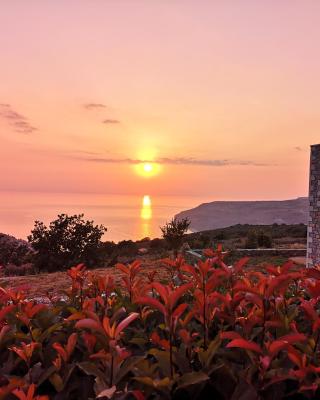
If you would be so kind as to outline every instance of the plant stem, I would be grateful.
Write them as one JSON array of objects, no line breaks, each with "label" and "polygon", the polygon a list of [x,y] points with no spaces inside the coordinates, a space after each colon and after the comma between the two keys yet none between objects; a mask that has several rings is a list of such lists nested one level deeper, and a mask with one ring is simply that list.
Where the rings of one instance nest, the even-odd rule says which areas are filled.
[{"label": "plant stem", "polygon": [[204,348],[206,351],[207,347],[207,324],[206,317],[207,319],[206,312],[206,292],[205,279],[203,275],[203,320],[204,338]]},{"label": "plant stem", "polygon": [[111,359],[110,374],[110,387],[114,386],[113,385],[113,377],[114,361],[114,356],[112,355]]},{"label": "plant stem", "polygon": [[170,361],[170,371],[171,379],[173,379],[174,374],[173,357],[173,345],[172,340],[173,342],[172,325],[172,318],[170,319],[169,336],[169,343]]},{"label": "plant stem", "polygon": [[318,345],[320,337],[320,332],[318,329],[317,337],[315,343],[314,351],[314,355],[316,355]]}]

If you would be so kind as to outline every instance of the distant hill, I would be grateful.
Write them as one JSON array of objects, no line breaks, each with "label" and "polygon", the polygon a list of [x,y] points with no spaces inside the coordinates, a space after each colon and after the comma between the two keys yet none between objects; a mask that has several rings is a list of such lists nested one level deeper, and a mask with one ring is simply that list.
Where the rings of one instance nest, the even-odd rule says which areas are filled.
[{"label": "distant hill", "polygon": [[177,218],[189,218],[191,222],[190,230],[194,231],[199,231],[222,228],[240,224],[263,225],[270,225],[275,223],[280,224],[307,224],[308,218],[308,198],[304,197],[291,200],[279,201],[216,201],[202,204],[190,210],[183,211],[176,215]]}]

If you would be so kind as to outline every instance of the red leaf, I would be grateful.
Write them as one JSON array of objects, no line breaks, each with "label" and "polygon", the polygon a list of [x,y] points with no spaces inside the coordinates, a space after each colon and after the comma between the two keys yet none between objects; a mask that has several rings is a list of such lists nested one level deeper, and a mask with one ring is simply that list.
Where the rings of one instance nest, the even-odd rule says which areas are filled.
[{"label": "red leaf", "polygon": [[153,282],[151,285],[158,293],[162,299],[165,304],[167,304],[168,300],[168,290],[165,286],[158,282]]},{"label": "red leaf", "polygon": [[278,352],[287,347],[288,347],[288,343],[284,342],[280,340],[275,340],[277,341],[272,342],[269,346],[268,350],[271,356],[275,356]]},{"label": "red leaf", "polygon": [[132,394],[135,398],[137,400],[145,400],[145,396],[144,395],[140,390],[134,390],[128,393]]},{"label": "red leaf", "polygon": [[294,333],[292,334],[284,335],[277,340],[285,342],[289,344],[292,344],[297,342],[301,342],[307,340],[307,338],[304,334],[298,333]]},{"label": "red leaf", "polygon": [[74,333],[69,336],[66,348],[68,356],[69,358],[70,356],[74,350],[77,340],[77,333]]},{"label": "red leaf", "polygon": [[234,339],[225,347],[230,348],[236,347],[241,348],[247,350],[253,351],[258,353],[262,353],[262,350],[260,346],[254,342],[248,341],[244,339]]},{"label": "red leaf", "polygon": [[64,361],[65,362],[67,362],[68,358],[67,352],[65,350],[60,343],[55,342],[55,343],[52,344],[52,346],[60,355]]},{"label": "red leaf", "polygon": [[160,303],[157,299],[149,297],[141,297],[136,300],[137,305],[138,304],[141,304],[151,306],[149,307],[155,308],[159,311],[164,315],[167,315],[166,310],[163,304]]},{"label": "red leaf", "polygon": [[223,339],[232,339],[230,340],[237,339],[243,339],[240,334],[234,331],[229,331],[227,332],[221,332],[220,334],[220,338]]},{"label": "red leaf", "polygon": [[88,319],[83,319],[79,321],[75,324],[75,328],[80,329],[84,329],[84,328],[92,330],[97,331],[105,335],[105,332],[100,323],[92,319],[90,319],[86,318]]},{"label": "red leaf", "polygon": [[180,304],[175,310],[172,315],[174,319],[175,318],[180,318],[180,317],[186,309],[188,306],[188,304],[184,303],[182,304]]},{"label": "red leaf", "polygon": [[134,312],[130,314],[130,315],[120,322],[115,331],[115,337],[117,340],[119,336],[122,331],[132,322],[139,316],[139,314]]},{"label": "red leaf", "polygon": [[4,319],[8,313],[10,313],[16,306],[13,304],[6,306],[1,309],[0,312],[0,321]]},{"label": "red leaf", "polygon": [[235,263],[234,268],[236,272],[240,272],[243,268],[248,262],[250,258],[248,257],[244,257],[239,260],[239,261]]},{"label": "red leaf", "polygon": [[188,283],[181,286],[175,290],[171,293],[170,294],[169,301],[171,309],[173,309],[178,301],[185,293],[187,291],[193,287],[193,285],[192,283]]},{"label": "red leaf", "polygon": [[127,275],[131,272],[130,271],[128,267],[127,267],[123,264],[118,263],[115,267],[120,270]]}]

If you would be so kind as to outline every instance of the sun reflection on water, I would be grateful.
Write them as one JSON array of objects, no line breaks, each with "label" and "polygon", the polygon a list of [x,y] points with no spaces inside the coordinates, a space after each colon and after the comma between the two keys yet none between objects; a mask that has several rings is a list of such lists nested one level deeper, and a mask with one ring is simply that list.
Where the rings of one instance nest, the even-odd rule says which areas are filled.
[{"label": "sun reflection on water", "polygon": [[151,199],[149,195],[144,195],[143,197],[141,211],[140,210],[141,224],[141,231],[142,237],[150,237],[151,233],[150,225],[150,221],[152,217],[152,204]]},{"label": "sun reflection on water", "polygon": [[141,211],[140,215],[143,220],[148,220],[152,218],[152,208],[151,199],[149,195],[145,195],[143,198]]}]

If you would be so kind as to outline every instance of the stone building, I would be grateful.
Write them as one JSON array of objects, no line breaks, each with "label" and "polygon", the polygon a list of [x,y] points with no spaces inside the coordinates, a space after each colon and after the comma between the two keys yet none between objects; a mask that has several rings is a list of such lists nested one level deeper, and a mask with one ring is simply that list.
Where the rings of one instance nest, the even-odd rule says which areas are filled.
[{"label": "stone building", "polygon": [[316,265],[320,265],[320,144],[311,146],[310,165],[309,197],[309,211],[308,232],[307,255],[307,266],[310,267]]}]

